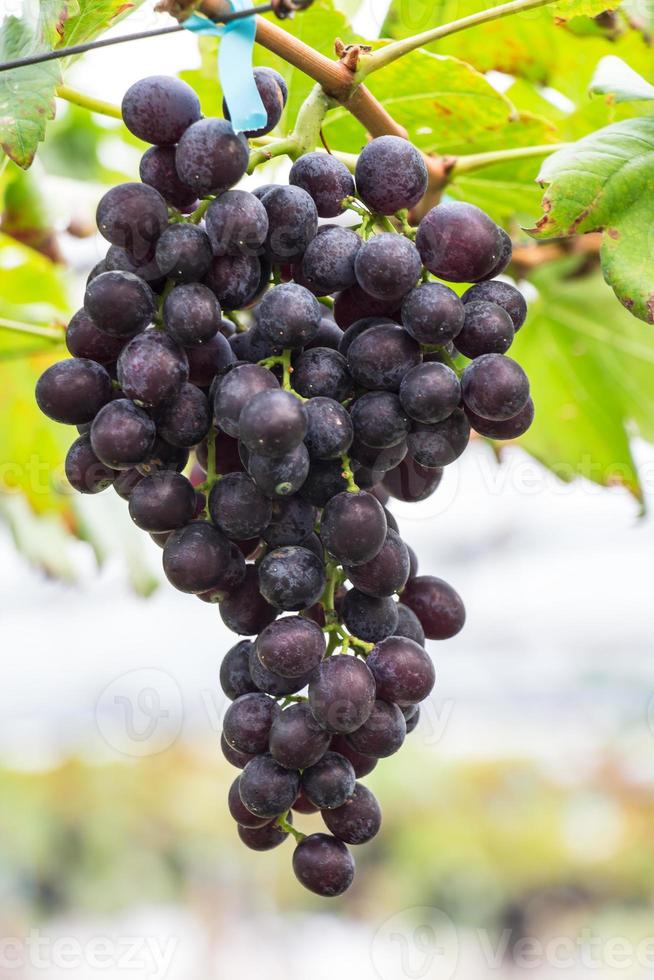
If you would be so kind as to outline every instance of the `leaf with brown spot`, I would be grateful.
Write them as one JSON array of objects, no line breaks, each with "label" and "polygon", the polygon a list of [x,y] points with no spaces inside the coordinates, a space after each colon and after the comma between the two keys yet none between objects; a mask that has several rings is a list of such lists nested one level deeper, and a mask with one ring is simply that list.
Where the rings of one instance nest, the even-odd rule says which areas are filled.
[{"label": "leaf with brown spot", "polygon": [[530,233],[537,239],[558,238],[606,229],[602,237],[600,256],[605,278],[621,302],[643,321],[654,322],[650,298],[654,290],[654,204],[652,192],[652,175],[654,171],[654,116],[624,120],[599,130],[569,147],[562,149],[545,160],[537,180],[547,188],[542,206],[547,216],[540,219]]}]

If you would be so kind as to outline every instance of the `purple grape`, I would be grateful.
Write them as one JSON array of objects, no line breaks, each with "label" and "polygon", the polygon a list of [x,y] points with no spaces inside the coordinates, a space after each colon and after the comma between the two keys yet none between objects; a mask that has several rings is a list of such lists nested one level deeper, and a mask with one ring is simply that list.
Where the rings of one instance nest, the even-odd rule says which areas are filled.
[{"label": "purple grape", "polygon": [[427,637],[434,640],[448,639],[460,632],[465,622],[465,608],[459,595],[449,584],[438,578],[430,576],[418,576],[409,580],[401,596],[403,604],[409,607],[417,616]]},{"label": "purple grape", "polygon": [[351,345],[348,352],[347,363],[350,373],[356,382],[369,389],[393,391],[398,391],[404,375],[422,361],[419,345],[401,328],[390,323],[371,327],[363,332]]},{"label": "purple grape", "polygon": [[425,266],[436,276],[450,282],[476,282],[482,279],[495,267],[502,253],[503,243],[499,227],[482,211],[473,205],[460,202],[448,202],[431,209],[420,223],[416,238],[416,245]]},{"label": "purple grape", "polygon": [[264,456],[279,457],[291,452],[299,446],[302,442],[307,431],[307,417],[304,407],[297,397],[288,391],[274,389],[258,392],[244,407],[239,417],[239,436],[249,451]]},{"label": "purple grape", "polygon": [[149,285],[132,273],[116,271],[108,271],[99,275],[87,286],[84,299],[85,310],[99,329],[112,336],[128,339],[143,330],[151,323],[155,313],[155,302],[154,295]]},{"label": "purple grape", "polygon": [[293,857],[293,867],[296,877],[305,888],[323,897],[335,897],[344,893],[352,883],[355,869],[354,860],[343,842],[327,834],[317,833],[304,838],[296,847]]},{"label": "purple grape", "polygon": [[267,237],[269,225],[268,216],[263,204],[252,194],[242,190],[231,190],[223,194],[211,203],[206,213],[205,219],[208,237],[215,255],[233,254],[259,255]]},{"label": "purple grape", "polygon": [[327,810],[321,814],[327,827],[339,840],[352,845],[358,845],[366,843],[376,836],[381,827],[382,817],[380,806],[371,791],[361,784],[357,783],[353,794],[343,805],[335,810]]},{"label": "purple grape", "polygon": [[273,548],[278,546],[302,544],[312,532],[316,521],[316,508],[306,501],[299,497],[294,496],[287,499],[273,500],[272,505],[272,516],[268,527],[261,533],[264,540]]},{"label": "purple grape", "polygon": [[441,283],[428,282],[417,286],[406,295],[402,303],[401,311],[402,323],[409,334],[421,344],[446,344],[458,335],[464,324],[464,304],[453,290]]},{"label": "purple grape", "polygon": [[[272,819],[287,812],[295,801],[299,788],[299,775],[297,771],[283,767],[270,755],[259,755],[248,764],[241,775],[239,791],[242,801],[250,812],[258,816]],[[234,702],[228,712],[233,709],[239,702]],[[253,699],[261,695],[247,695]]]},{"label": "purple grape", "polygon": [[465,406],[478,416],[494,421],[504,421],[515,417],[525,406],[529,398],[529,381],[524,371],[518,363],[500,354],[490,353],[481,356],[472,361],[464,371],[461,380],[462,393]]},{"label": "purple grape", "polygon": [[257,688],[252,679],[248,664],[249,653],[253,643],[244,639],[236,644],[227,651],[221,663],[219,676],[221,687],[226,696],[232,701],[246,694],[256,692]]},{"label": "purple grape", "polygon": [[193,519],[195,507],[195,492],[190,482],[181,474],[164,471],[145,478],[136,485],[130,496],[129,503],[129,513],[135,524],[142,529],[149,532],[161,532],[174,530],[183,527]]},{"label": "purple grape", "polygon": [[201,109],[199,100],[194,90],[180,79],[166,75],[156,75],[139,80],[128,89],[123,99],[121,108],[124,122],[131,133],[146,142],[159,145],[173,145],[177,143],[187,128],[201,118]]},{"label": "purple grape", "polygon": [[148,331],[131,340],[122,351],[118,361],[118,379],[125,396],[148,406],[158,406],[168,400],[177,396],[182,386],[188,379],[188,362],[184,351],[173,339],[158,331]]},{"label": "purple grape", "polygon": [[323,218],[335,217],[344,211],[343,199],[355,193],[354,179],[344,164],[328,154],[312,152],[301,157],[294,163],[289,176],[289,183],[305,190],[314,200],[319,216]]},{"label": "purple grape", "polygon": [[406,140],[395,136],[384,136],[374,139],[365,146],[358,159],[355,172],[355,178],[358,194],[371,211],[391,215],[399,210],[411,208],[421,199],[427,189],[428,175],[426,165],[419,151]]},{"label": "purple grape", "polygon": [[205,231],[194,224],[178,223],[169,226],[158,240],[156,248],[156,264],[163,274],[179,283],[191,283],[202,279],[208,271],[212,260],[211,244]]},{"label": "purple grape", "polygon": [[259,590],[259,579],[257,567],[248,564],[245,578],[241,585],[230,594],[225,600],[220,603],[220,615],[227,628],[240,635],[252,636],[257,634],[276,618],[278,611],[264,599]]},{"label": "purple grape", "polygon": [[201,593],[218,586],[230,560],[229,542],[219,530],[204,522],[193,522],[173,533],[166,543],[163,556],[163,566],[165,574],[172,585],[180,591],[188,593]]},{"label": "purple grape", "polygon": [[263,693],[248,693],[234,700],[226,711],[223,722],[223,733],[228,744],[240,752],[249,753],[266,752],[271,727],[280,710],[275,701]]},{"label": "purple grape", "polygon": [[81,435],[69,448],[65,461],[65,471],[66,477],[71,486],[77,491],[84,494],[94,494],[102,491],[113,484],[118,472],[102,463],[93,451],[88,435]]},{"label": "purple grape", "polygon": [[399,304],[403,297],[414,288],[422,270],[422,264],[419,252],[415,245],[402,235],[386,232],[375,236],[362,245],[356,254],[355,265],[356,280],[364,291],[375,298],[386,302]]},{"label": "purple grape", "polygon": [[127,399],[119,399],[111,402],[103,407],[96,416],[91,427],[90,436],[93,451],[104,464],[115,469],[131,469],[147,458],[153,447],[155,438],[155,425],[146,413]]},{"label": "purple grape", "polygon": [[272,550],[266,555],[259,566],[259,588],[266,601],[277,608],[286,611],[300,611],[313,605],[321,598],[325,585],[325,573],[322,561],[304,546],[286,546]]},{"label": "purple grape", "polygon": [[355,284],[357,280],[355,272],[355,262],[362,247],[362,240],[354,231],[337,226],[328,226],[321,229],[305,251],[301,267],[302,282],[316,295],[322,296],[346,289]]},{"label": "purple grape", "polygon": [[396,467],[386,473],[383,478],[383,485],[394,498],[402,501],[414,503],[427,499],[437,488],[441,481],[443,472],[441,468],[430,469],[420,465],[411,458],[407,457]]},{"label": "purple grape", "polygon": [[468,444],[470,436],[470,424],[464,411],[457,408],[449,417],[440,422],[431,424],[415,423],[407,441],[409,455],[415,462],[424,467],[435,469],[448,465],[461,456]]},{"label": "purple grape", "polygon": [[331,741],[331,750],[345,757],[352,765],[357,779],[362,778],[371,773],[376,766],[378,760],[370,756],[366,756],[357,752],[352,748],[344,735],[333,735]]},{"label": "purple grape", "polygon": [[324,660],[309,685],[309,706],[313,715],[323,728],[334,734],[347,734],[357,729],[368,719],[373,707],[375,696],[375,685],[373,676],[365,663],[353,657],[340,655]]},{"label": "purple grape", "polygon": [[522,293],[516,288],[508,283],[500,281],[488,281],[473,286],[464,293],[462,299],[464,304],[481,301],[495,304],[501,307],[510,315],[516,332],[520,329],[526,320],[527,312],[527,303]]},{"label": "purple grape", "polygon": [[213,523],[231,539],[246,540],[258,537],[269,523],[272,515],[272,504],[258,489],[250,477],[243,473],[231,473],[221,478],[212,488],[209,498],[209,512]]},{"label": "purple grape", "polygon": [[186,353],[189,366],[189,381],[201,388],[208,388],[216,376],[223,374],[227,367],[234,363],[234,355],[228,342],[222,333],[218,333],[200,346],[186,348]]},{"label": "purple grape", "polygon": [[318,397],[330,398],[337,402],[345,401],[352,393],[353,385],[345,357],[334,349],[317,347],[304,351],[296,360],[293,375],[293,385],[295,390],[304,397],[312,399]]},{"label": "purple grape", "polygon": [[55,363],[45,370],[37,382],[35,392],[36,401],[41,411],[49,418],[60,423],[77,425],[91,422],[97,414],[112,398],[112,387],[111,378],[103,366],[91,360],[76,358]]},{"label": "purple grape", "polygon": [[375,449],[388,448],[403,441],[410,431],[410,422],[396,394],[386,391],[374,391],[365,394],[354,403],[351,410],[352,421],[356,437],[369,447]]},{"label": "purple grape", "polygon": [[[288,832],[280,828],[275,821],[271,821],[259,828],[249,828],[238,825],[238,834],[242,842],[250,849],[258,852],[262,852],[274,849],[285,841],[288,836]],[[290,820],[290,813],[287,817],[287,821]]]},{"label": "purple grape", "polygon": [[375,497],[366,492],[342,492],[333,497],[326,505],[323,512],[320,532],[323,543],[331,555],[340,563],[350,565],[358,565],[371,560],[380,552],[386,538],[387,524],[383,509]]},{"label": "purple grape", "polygon": [[270,733],[269,743],[271,756],[285,768],[293,770],[306,769],[315,765],[324,755],[330,745],[330,735],[319,726],[306,704],[298,703],[291,705],[279,713],[273,722]]},{"label": "purple grape", "polygon": [[266,294],[259,305],[256,314],[258,327],[271,343],[283,348],[300,348],[314,337],[320,324],[321,316],[321,308],[315,297],[305,287],[292,283],[287,283],[275,287]]},{"label": "purple grape", "polygon": [[305,444],[311,457],[315,459],[331,459],[338,458],[347,452],[351,445],[353,437],[353,427],[351,418],[346,409],[333,399],[321,397],[309,399],[305,406],[305,411],[308,424],[305,440]]},{"label": "purple grape", "polygon": [[113,337],[98,328],[85,310],[81,308],[71,319],[66,330],[65,342],[69,352],[73,357],[91,360],[103,365],[111,364],[115,362],[125,342],[124,338]]},{"label": "purple grape", "polygon": [[459,352],[470,358],[475,358],[484,354],[494,353],[503,354],[509,349],[513,341],[515,332],[510,315],[501,307],[495,304],[482,301],[471,301],[466,304],[464,326],[455,339],[455,346]]},{"label": "purple grape", "polygon": [[141,181],[156,190],[164,199],[168,205],[184,212],[190,212],[197,204],[197,194],[180,180],[175,164],[176,148],[172,146],[152,146],[146,151],[141,160],[139,169]]},{"label": "purple grape", "polygon": [[411,369],[403,378],[400,386],[399,397],[402,407],[413,420],[428,424],[445,421],[459,406],[461,399],[461,390],[459,381],[454,371],[447,366],[436,362],[431,362],[419,365]]},{"label": "purple grape", "polygon": [[144,258],[167,226],[168,222],[168,213],[165,201],[158,191],[144,183],[125,183],[116,186],[107,191],[100,201],[97,209],[96,220],[97,226],[102,236],[112,244],[123,247],[139,262]]},{"label": "purple grape", "polygon": [[310,460],[308,451],[305,445],[302,443],[293,450],[283,456],[275,457],[264,456],[254,453],[250,454],[248,460],[248,471],[261,492],[271,499],[285,498],[299,491],[306,481],[310,466]]},{"label": "purple grape", "polygon": [[193,384],[184,383],[177,394],[159,409],[156,420],[157,430],[169,445],[189,449],[200,443],[208,434],[211,423],[211,417],[208,401],[204,393]]},{"label": "purple grape", "polygon": [[316,207],[310,195],[300,187],[290,186],[276,186],[265,194],[262,202],[267,212],[269,221],[269,229],[266,241],[266,251],[273,263],[278,264],[292,263],[301,259],[308,245],[316,235],[318,224],[318,217]]},{"label": "purple grape", "polygon": [[395,629],[395,637],[405,637],[413,641],[421,646],[425,645],[425,634],[418,618],[413,611],[400,602],[397,604],[398,620],[398,624]]},{"label": "purple grape", "polygon": [[498,421],[493,421],[482,418],[466,408],[466,413],[473,429],[484,437],[499,440],[510,440],[517,439],[527,431],[533,422],[535,412],[533,400],[529,398],[526,404],[516,415],[509,419]]},{"label": "purple grape", "polygon": [[367,595],[356,589],[351,589],[344,597],[341,614],[347,628],[352,634],[365,641],[375,643],[393,634],[397,625],[397,614],[396,603],[390,597],[378,598]]},{"label": "purple grape", "polygon": [[396,703],[401,707],[419,703],[429,696],[435,684],[435,673],[432,661],[422,646],[408,638],[397,636],[392,636],[377,644],[367,659],[367,664],[375,679],[378,696],[383,700]]},{"label": "purple grape", "polygon": [[294,678],[305,675],[317,667],[322,660],[325,652],[325,643],[323,633],[315,623],[297,616],[292,616],[279,619],[267,626],[259,635],[256,642],[256,652],[262,664],[268,669],[284,677]]},{"label": "purple grape", "polygon": [[228,310],[237,310],[247,306],[257,297],[260,287],[262,271],[262,266],[257,256],[240,254],[235,256],[227,255],[214,257],[210,268],[205,278],[204,282],[215,294],[223,309]]},{"label": "purple grape", "polygon": [[370,755],[376,758],[385,758],[397,752],[402,745],[406,736],[406,722],[398,705],[378,698],[375,702],[370,716],[362,726],[348,735],[348,740],[354,749],[364,755]]},{"label": "purple grape", "polygon": [[377,598],[388,597],[401,591],[408,580],[410,565],[408,549],[397,533],[389,527],[383,547],[374,558],[367,562],[354,567],[348,567],[344,569],[352,584],[358,591]]},{"label": "purple grape", "polygon": [[[304,770],[301,779],[301,787],[305,797],[319,809],[334,809],[343,805],[354,793],[356,778],[353,766],[347,758],[332,751],[328,751],[315,763]],[[324,732],[329,743],[330,737],[328,733]]]},{"label": "purple grape", "polygon": [[228,121],[216,118],[204,118],[192,124],[179,139],[176,154],[176,165],[178,174],[183,183],[192,188],[200,198],[210,194],[219,194],[229,189],[239,181],[246,171],[249,159],[249,151],[246,139],[241,134],[236,134]]}]

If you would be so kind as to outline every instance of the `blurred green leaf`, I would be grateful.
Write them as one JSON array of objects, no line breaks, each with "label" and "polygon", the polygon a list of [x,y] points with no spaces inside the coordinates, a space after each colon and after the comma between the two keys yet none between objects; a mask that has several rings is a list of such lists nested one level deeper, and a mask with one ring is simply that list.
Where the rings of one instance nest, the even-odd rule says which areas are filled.
[{"label": "blurred green leaf", "polygon": [[600,61],[593,76],[590,88],[590,94],[610,96],[613,102],[650,101],[654,99],[654,87],[621,59],[615,56],[607,56]]},{"label": "blurred green leaf", "polygon": [[638,317],[654,323],[654,275],[652,263],[652,223],[654,215],[651,193],[652,173],[654,166],[654,116],[620,122],[592,134],[570,147],[559,151],[545,160],[538,178],[547,188],[543,202],[544,214],[532,232],[534,237],[542,239],[565,237],[602,229],[601,261],[605,277],[622,303]]},{"label": "blurred green leaf", "polygon": [[565,480],[582,475],[600,485],[623,485],[640,501],[642,493],[629,442],[635,427],[646,440],[654,439],[654,405],[650,396],[654,383],[654,337],[653,330],[616,305],[599,274],[577,277],[579,258],[572,258],[544,265],[529,276],[540,295],[530,303],[529,320],[517,336],[512,352],[529,374],[537,414],[532,428],[520,441],[522,446]]}]

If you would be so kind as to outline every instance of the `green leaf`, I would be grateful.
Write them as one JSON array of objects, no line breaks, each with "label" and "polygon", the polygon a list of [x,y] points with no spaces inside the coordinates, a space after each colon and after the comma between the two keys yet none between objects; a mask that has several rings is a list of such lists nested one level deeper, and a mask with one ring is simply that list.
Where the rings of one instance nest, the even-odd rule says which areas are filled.
[{"label": "green leaf", "polygon": [[599,62],[589,88],[590,94],[610,96],[611,100],[615,102],[649,101],[654,100],[654,86],[648,82],[621,59],[615,56],[606,56]]},{"label": "green leaf", "polygon": [[[0,144],[5,153],[20,166],[26,169],[31,165],[39,142],[44,139],[47,122],[55,116],[55,91],[60,79],[60,68],[55,61],[8,71],[0,74]],[[39,34],[24,21],[12,16],[7,18],[0,28],[0,61],[12,61],[47,49],[43,36]]]},{"label": "green leaf", "polygon": [[651,232],[654,210],[651,192],[654,163],[654,116],[624,121],[605,128],[554,154],[544,161],[538,180],[547,187],[543,202],[544,214],[531,233],[539,239],[558,238],[602,229],[601,261],[605,277],[624,306],[641,319],[654,323],[654,270],[651,259]]},{"label": "green leaf", "polygon": [[77,16],[69,16],[65,23],[58,47],[68,47],[77,45],[93,38],[108,29],[139,6],[144,0],[97,0],[79,0]]},{"label": "green leaf", "polygon": [[636,429],[645,439],[654,439],[654,405],[650,396],[654,381],[654,332],[615,305],[599,274],[576,278],[580,259],[572,258],[545,265],[532,274],[531,279],[540,294],[530,305],[529,319],[517,336],[511,352],[529,374],[536,411],[535,423],[519,443],[565,480],[579,475],[605,486],[622,485],[640,500],[643,496],[629,442]]}]

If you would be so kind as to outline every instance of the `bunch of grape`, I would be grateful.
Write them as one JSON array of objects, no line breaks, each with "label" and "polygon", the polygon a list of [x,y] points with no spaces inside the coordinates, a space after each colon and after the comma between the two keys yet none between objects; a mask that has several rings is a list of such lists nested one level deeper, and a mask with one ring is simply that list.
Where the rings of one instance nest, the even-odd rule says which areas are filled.
[{"label": "bunch of grape", "polygon": [[[452,638],[464,625],[465,609],[455,589],[438,578],[417,574],[417,561],[385,506],[390,498],[421,502],[437,489],[444,468],[463,453],[472,429],[492,439],[514,438],[526,430],[534,416],[527,377],[507,352],[527,313],[523,297],[515,287],[495,279],[511,261],[511,240],[482,211],[464,203],[440,203],[412,230],[406,214],[425,194],[428,172],[413,145],[396,137],[375,138],[362,150],[354,176],[331,154],[312,152],[295,161],[288,185],[265,185],[251,192],[232,189],[249,167],[248,135],[235,134],[228,119],[203,118],[194,92],[181,81],[155,76],[131,87],[122,107],[130,131],[153,144],[141,161],[142,183],[122,184],[101,198],[96,221],[111,248],[89,277],[83,307],[72,319],[65,336],[72,358],[49,367],[38,381],[36,397],[46,415],[80,430],[65,459],[68,481],[83,494],[111,487],[128,502],[131,519],[162,547],[164,573],[175,588],[216,604],[225,625],[243,638],[224,655],[219,680],[231,703],[225,715],[222,748],[227,760],[242,771],[231,787],[228,804],[246,846],[263,852],[294,836],[293,868],[301,884],[323,896],[341,895],[353,881],[354,862],[348,846],[367,842],[380,830],[381,808],[361,781],[381,759],[395,753],[418,722],[420,704],[432,691],[435,671],[424,641]],[[270,69],[257,69],[256,78],[268,115],[267,132],[278,123],[287,96],[283,79]],[[319,811],[329,833],[300,834],[293,825],[294,815]],[[348,208],[361,218],[356,229],[328,222]],[[442,281],[473,284],[461,297]]]}]

